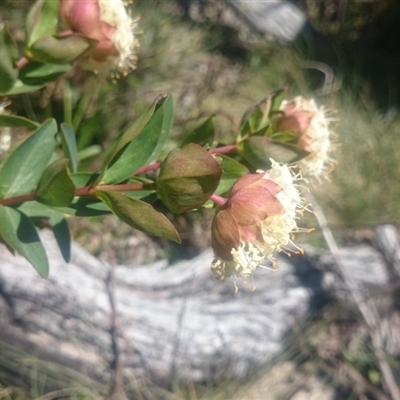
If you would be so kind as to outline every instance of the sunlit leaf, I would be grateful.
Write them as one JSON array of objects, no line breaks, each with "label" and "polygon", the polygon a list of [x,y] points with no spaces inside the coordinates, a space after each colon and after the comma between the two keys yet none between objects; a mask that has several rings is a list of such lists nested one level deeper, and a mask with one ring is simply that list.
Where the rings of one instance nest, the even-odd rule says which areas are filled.
[{"label": "sunlit leaf", "polygon": [[130,197],[123,193],[112,191],[100,191],[100,190],[95,193],[110,209],[120,220],[126,223],[134,228],[151,235],[167,238],[168,239],[180,243],[181,240],[173,224],[161,213],[157,211],[149,204],[139,200]]},{"label": "sunlit leaf", "polygon": [[54,119],[50,119],[43,124],[39,129],[23,142],[9,155],[0,171],[0,198],[6,198],[28,193],[36,189],[38,183],[52,156],[55,146],[55,135],[57,131],[57,126]]},{"label": "sunlit leaf", "polygon": [[48,277],[49,269],[48,259],[45,250],[34,225],[26,215],[13,208],[0,205],[0,234],[7,245],[16,251],[30,262],[40,275],[44,277]]}]

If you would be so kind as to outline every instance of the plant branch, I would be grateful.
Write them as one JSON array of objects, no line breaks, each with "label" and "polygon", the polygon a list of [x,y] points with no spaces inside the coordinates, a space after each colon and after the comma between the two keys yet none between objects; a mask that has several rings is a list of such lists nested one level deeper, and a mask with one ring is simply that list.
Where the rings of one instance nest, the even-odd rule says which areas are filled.
[{"label": "plant branch", "polygon": [[27,194],[8,198],[4,199],[0,199],[0,204],[4,206],[9,206],[29,201],[33,201],[37,199],[37,195],[36,191]]},{"label": "plant branch", "polygon": [[232,152],[236,152],[238,149],[236,142],[235,144],[218,147],[214,149],[210,149],[209,152],[211,154],[226,154]]},{"label": "plant branch", "polygon": [[[125,191],[152,190],[154,190],[154,184],[133,183],[131,184],[108,185],[88,186],[76,189],[74,195],[78,197],[94,197],[94,193],[96,190]],[[6,206],[10,206],[31,201],[37,200],[38,196],[36,191],[30,193],[18,196],[10,197],[11,198],[0,199],[0,205]]]},{"label": "plant branch", "polygon": [[[92,196],[94,197],[94,192],[98,190],[125,191],[150,190],[154,190],[154,184],[133,183],[131,184],[103,185],[91,186],[91,185],[76,189],[74,195],[79,197]],[[29,201],[33,201],[37,200],[37,193],[35,191],[27,194],[4,199],[0,199],[0,205],[7,206],[23,203]],[[209,150],[209,154],[226,154],[237,150],[237,144],[235,144],[218,147],[214,149]],[[151,164],[143,166],[133,173],[135,176],[159,169],[162,163],[160,162],[156,162]],[[213,195],[210,199],[219,205],[223,205],[227,200],[217,195]]]},{"label": "plant branch", "polygon": [[211,195],[210,200],[212,201],[219,206],[223,206],[227,201],[227,199],[223,197],[216,194],[212,194],[214,195]]},{"label": "plant branch", "polygon": [[22,57],[22,58],[18,60],[16,65],[18,70],[20,70],[29,63],[29,59],[25,57]]}]

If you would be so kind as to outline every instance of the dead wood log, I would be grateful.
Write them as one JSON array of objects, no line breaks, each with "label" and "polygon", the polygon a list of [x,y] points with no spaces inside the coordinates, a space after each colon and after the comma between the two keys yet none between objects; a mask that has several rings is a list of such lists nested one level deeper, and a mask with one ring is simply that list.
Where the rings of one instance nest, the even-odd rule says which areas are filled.
[{"label": "dead wood log", "polygon": [[[145,378],[165,386],[172,380],[198,382],[243,377],[252,369],[282,352],[284,339],[293,328],[301,325],[310,310],[320,307],[331,296],[340,296],[347,291],[334,269],[332,257],[325,251],[306,246],[306,256],[279,257],[277,273],[260,269],[253,275],[257,291],[252,291],[252,283],[244,284],[238,282],[240,289],[235,295],[232,279],[225,282],[217,281],[210,272],[211,251],[207,251],[192,260],[186,260],[169,267],[165,261],[145,266],[109,266],[97,260],[77,245],[73,245],[72,260],[68,265],[64,262],[50,233],[44,231],[43,236],[51,266],[49,280],[42,279],[23,258],[11,255],[5,247],[0,248],[0,340],[3,345],[11,346],[84,375],[106,387],[115,379],[115,370],[123,377]],[[342,256],[358,283],[369,290],[385,287],[390,282],[382,255],[370,246],[360,246],[342,250]],[[0,366],[0,375],[7,373],[7,368]]]}]

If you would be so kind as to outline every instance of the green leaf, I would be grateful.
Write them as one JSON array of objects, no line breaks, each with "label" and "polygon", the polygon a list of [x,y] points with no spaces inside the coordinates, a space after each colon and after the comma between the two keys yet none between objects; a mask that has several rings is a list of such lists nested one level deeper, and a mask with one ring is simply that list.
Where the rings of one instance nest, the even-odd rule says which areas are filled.
[{"label": "green leaf", "polygon": [[164,161],[161,168],[160,173],[156,181],[157,193],[165,205],[174,213],[179,213],[200,207],[208,200],[218,187],[222,173],[222,169],[216,160],[206,150],[194,143],[191,143],[181,149],[171,151]]},{"label": "green leaf", "polygon": [[52,35],[41,37],[32,44],[29,49],[29,56],[36,61],[44,63],[52,63],[57,64],[72,63],[96,46],[98,42],[95,40],[78,35],[68,35],[66,36]]},{"label": "green leaf", "polygon": [[32,222],[26,215],[15,209],[1,205],[0,206],[0,233],[3,239],[8,246],[14,249],[21,255],[29,261],[41,276],[47,278],[49,273],[49,268],[48,259],[45,250],[37,232]]},{"label": "green leaf", "polygon": [[29,193],[35,189],[53,154],[55,146],[55,136],[57,129],[56,120],[52,119],[47,121],[34,133],[17,147],[6,159],[0,172],[0,198],[6,198]]},{"label": "green leaf", "polygon": [[91,145],[79,151],[77,155],[79,161],[82,161],[89,158],[94,157],[100,154],[102,151],[103,150],[101,146],[99,145]]},{"label": "green leaf", "polygon": [[152,117],[156,109],[166,100],[167,96],[165,95],[160,95],[145,112],[128,127],[118,139],[109,157],[108,158],[107,165],[111,163],[111,162],[120,151],[130,142],[138,136],[140,132],[144,129]]},{"label": "green leaf", "polygon": [[27,17],[27,25],[26,23],[27,31],[28,43],[28,48],[40,38],[46,36],[54,34],[57,32],[58,18],[59,4],[59,0],[38,0],[32,8],[29,13]]},{"label": "green leaf", "polygon": [[259,132],[267,127],[271,120],[271,112],[276,105],[277,101],[280,97],[282,90],[278,90],[271,93],[259,102],[253,106],[248,109],[245,113],[242,119],[240,129],[239,142],[247,133],[253,134]]},{"label": "green leaf", "polygon": [[299,147],[285,143],[277,142],[267,137],[259,136],[252,136],[241,142],[238,145],[240,155],[252,165],[256,168],[267,169],[271,166],[270,159],[283,163],[293,163],[298,161],[307,156],[309,153]]},{"label": "green leaf", "polygon": [[25,127],[31,129],[37,129],[40,125],[40,124],[34,121],[27,119],[27,118],[15,115],[6,115],[0,114],[0,126],[7,127]]},{"label": "green leaf", "polygon": [[61,142],[65,157],[70,160],[69,167],[74,174],[77,170],[78,162],[78,156],[76,138],[75,132],[71,126],[65,123],[61,123]]},{"label": "green leaf", "polygon": [[0,93],[5,93],[12,88],[14,84],[18,77],[18,71],[14,65],[13,54],[15,45],[6,27],[3,27],[0,33]]},{"label": "green leaf", "polygon": [[79,173],[72,173],[70,176],[76,188],[81,188],[86,186],[93,185],[96,180],[97,180],[99,174],[78,172]]},{"label": "green leaf", "polygon": [[52,230],[64,260],[69,263],[71,254],[71,238],[69,228],[66,220],[63,214],[55,210],[35,201],[31,201],[29,202],[25,202],[18,206],[18,210],[32,219],[46,220]]},{"label": "green leaf", "polygon": [[139,168],[145,164],[149,160],[156,148],[163,132],[163,126],[165,111],[164,104],[156,110],[140,133],[130,142],[124,147],[120,151],[111,162],[101,181],[105,184],[118,183],[127,179]]},{"label": "green leaf", "polygon": [[213,120],[214,116],[210,116],[203,121],[200,125],[193,130],[185,134],[183,138],[179,147],[182,147],[190,143],[195,143],[201,146],[210,145],[214,142],[215,130]]},{"label": "green leaf", "polygon": [[164,237],[170,240],[180,243],[181,241],[180,237],[172,223],[161,213],[157,211],[149,204],[139,200],[130,197],[123,193],[112,191],[100,191],[100,190],[95,193],[110,209],[120,220],[137,229],[148,234],[160,237]]},{"label": "green leaf", "polygon": [[35,61],[30,62],[21,69],[19,77],[22,83],[26,85],[39,85],[44,86],[46,83],[54,81],[60,76],[66,72],[72,67],[68,64],[48,64]]},{"label": "green leaf", "polygon": [[68,159],[59,159],[49,165],[44,172],[39,182],[37,189],[37,198],[39,202],[51,206],[60,206],[58,207],[68,206],[72,201],[74,197],[75,187],[68,173],[67,168],[69,161]]},{"label": "green leaf", "polygon": [[0,94],[7,95],[16,95],[26,93],[30,93],[38,90],[44,86],[45,86],[45,83],[41,84],[35,85],[24,84],[21,80],[17,80],[12,88],[5,92],[4,92]]},{"label": "green leaf", "polygon": [[3,94],[14,95],[36,91],[44,86],[48,83],[54,81],[72,67],[68,64],[45,64],[34,61],[30,62],[20,70],[19,78],[15,81],[13,86]]},{"label": "green leaf", "polygon": [[249,173],[249,169],[237,161],[231,158],[224,155],[217,155],[216,158],[219,164],[223,171],[223,174],[221,178],[220,183],[215,193],[220,195],[226,193],[240,177]]},{"label": "green leaf", "polygon": [[273,92],[272,96],[271,113],[273,113],[278,112],[281,104],[284,99],[285,95],[285,91],[283,90],[278,90],[274,92]]},{"label": "green leaf", "polygon": [[74,216],[81,217],[89,217],[105,215],[110,214],[110,210],[104,203],[97,199],[86,197],[75,197],[72,203],[67,207],[52,207],[56,210],[62,213]]},{"label": "green leaf", "polygon": [[164,113],[162,127],[160,137],[158,141],[157,145],[152,154],[147,162],[150,162],[156,159],[159,155],[159,154],[163,149],[171,131],[173,123],[174,113],[174,107],[173,98],[169,95],[162,105],[164,109]]}]

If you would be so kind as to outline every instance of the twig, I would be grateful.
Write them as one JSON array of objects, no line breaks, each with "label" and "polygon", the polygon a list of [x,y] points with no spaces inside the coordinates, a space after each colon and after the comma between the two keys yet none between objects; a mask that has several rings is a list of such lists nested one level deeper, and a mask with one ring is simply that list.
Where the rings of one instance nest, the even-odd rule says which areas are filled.
[{"label": "twig", "polygon": [[379,314],[375,304],[372,301],[367,304],[359,288],[347,270],[341,258],[338,246],[329,227],[323,211],[312,194],[304,191],[304,197],[312,204],[317,221],[321,229],[324,238],[331,252],[335,264],[340,274],[364,320],[369,329],[369,333],[371,338],[371,343],[378,361],[384,383],[391,396],[392,400],[400,400],[400,390],[393,375],[392,371],[386,359],[386,355],[383,349],[384,339],[381,331]]}]

